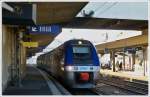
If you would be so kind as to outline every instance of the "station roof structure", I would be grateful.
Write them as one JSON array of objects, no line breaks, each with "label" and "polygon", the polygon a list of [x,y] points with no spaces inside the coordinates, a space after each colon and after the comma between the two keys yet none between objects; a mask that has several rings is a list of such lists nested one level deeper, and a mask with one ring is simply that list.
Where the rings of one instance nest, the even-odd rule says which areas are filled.
[{"label": "station roof structure", "polygon": [[[71,20],[75,18],[75,17],[78,13],[87,3],[88,2],[38,2],[33,4],[36,4],[37,8],[36,15],[36,23],[37,25],[46,24],[50,24],[48,25],[55,24],[59,24],[61,26],[66,24],[71,21]],[[40,47],[42,46],[42,47],[46,46],[51,42],[52,42],[55,37],[55,35],[45,35],[38,34],[34,35],[31,35],[31,41],[36,41],[38,42]],[[34,53],[39,52],[40,49],[41,51],[41,48],[30,48],[29,50],[28,48],[28,53]]]},{"label": "station roof structure", "polygon": [[137,20],[121,19],[105,18],[89,18],[83,17],[79,17],[77,18],[76,18],[66,25],[63,27],[70,28],[79,28],[83,29],[81,28],[94,29],[107,29],[122,30],[142,30],[147,28],[148,26],[148,21],[146,20]]},{"label": "station roof structure", "polygon": [[118,40],[111,42],[104,43],[102,44],[96,45],[96,47],[98,51],[99,52],[104,53],[104,49],[106,48],[110,50],[117,49],[121,50],[122,51],[124,50],[121,48],[131,47],[146,46],[148,45],[148,36],[146,35],[140,35],[138,36],[132,37],[124,39]]},{"label": "station roof structure", "polygon": [[[102,29],[127,30],[144,30],[148,28],[148,20],[141,20],[127,19],[123,19],[105,18],[101,18],[103,17],[98,18],[86,16],[87,17],[77,17],[77,14],[89,3],[87,2],[45,2],[23,3],[23,2],[19,4],[36,4],[37,8],[36,9],[36,24],[59,24],[61,27],[66,28],[72,28],[97,29]],[[35,35],[31,35],[31,41],[37,41],[39,44],[39,46],[46,46],[53,41],[53,39],[57,36],[53,35],[44,35],[39,34]],[[39,52],[41,50],[38,48],[29,48],[27,51],[28,54]],[[19,3],[15,3],[13,4],[17,4]],[[28,56],[30,56],[29,54]]]}]

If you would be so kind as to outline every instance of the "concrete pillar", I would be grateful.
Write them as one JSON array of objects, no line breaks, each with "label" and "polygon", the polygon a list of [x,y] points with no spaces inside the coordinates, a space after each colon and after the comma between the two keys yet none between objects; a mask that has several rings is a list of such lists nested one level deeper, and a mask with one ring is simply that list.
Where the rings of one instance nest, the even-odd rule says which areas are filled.
[{"label": "concrete pillar", "polygon": [[18,41],[17,39],[18,43],[18,55],[17,53],[18,59],[18,67],[19,65],[18,70],[19,68],[18,76],[19,74],[18,79],[18,83],[19,87],[22,86],[21,83],[21,81],[24,75],[25,75],[25,72],[26,68],[25,70],[26,66],[26,48],[24,47],[23,46],[21,42],[22,40],[23,42],[23,33],[26,33],[21,30],[19,30],[18,33]]},{"label": "concrete pillar", "polygon": [[17,66],[18,66],[16,59],[17,59],[17,52],[16,48],[17,49],[16,45],[17,43],[17,39],[16,34],[17,34],[15,30],[15,27],[9,27],[5,25],[3,25],[3,26],[2,30],[3,28],[2,34],[3,32],[3,37],[2,42],[3,40],[2,44],[3,42],[2,47],[3,49],[2,54],[3,58],[2,56],[2,77],[3,91],[9,82],[12,85],[16,85],[15,83],[17,80],[17,74],[18,70]]},{"label": "concrete pillar", "polygon": [[8,82],[11,81],[11,74],[9,70],[11,62],[10,64],[10,49],[9,44],[10,46],[9,41],[10,43],[10,37],[9,37],[11,32],[9,30],[7,26],[6,25],[2,25],[2,88],[3,92],[4,90],[7,86]]},{"label": "concrete pillar", "polygon": [[[148,63],[147,65],[147,59],[148,61],[147,56],[148,55],[147,52],[148,54],[147,47],[143,47],[143,59],[144,65],[143,63],[144,67],[144,72],[143,70],[144,77],[146,75],[147,71],[147,67]],[[146,29],[142,31],[142,35],[148,35],[148,29]]]},{"label": "concrete pillar", "polygon": [[143,62],[144,64],[143,65],[144,69],[143,74],[145,77],[145,58],[144,54],[145,50],[143,48]]},{"label": "concrete pillar", "polygon": [[148,35],[148,29],[146,29],[142,31],[142,35]]},{"label": "concrete pillar", "polygon": [[145,71],[147,76],[148,72],[148,64],[149,66],[148,62],[149,64],[148,59],[149,61],[148,57],[149,53],[148,51],[148,47],[146,47],[146,50],[144,56],[145,54],[145,66],[146,64],[145,68],[146,70]]},{"label": "concrete pillar", "polygon": [[145,77],[146,73],[146,69],[147,69],[146,67],[147,63],[146,65],[147,57],[146,59],[147,53],[147,51],[145,47],[143,47],[143,67],[144,69],[143,74]]}]

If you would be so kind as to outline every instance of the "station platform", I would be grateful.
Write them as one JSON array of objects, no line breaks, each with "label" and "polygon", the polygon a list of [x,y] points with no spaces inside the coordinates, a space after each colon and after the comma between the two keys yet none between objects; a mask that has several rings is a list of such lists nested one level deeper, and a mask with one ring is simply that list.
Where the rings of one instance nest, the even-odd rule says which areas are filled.
[{"label": "station platform", "polygon": [[148,76],[139,75],[135,72],[125,71],[121,71],[113,72],[112,70],[108,70],[104,69],[106,70],[102,69],[100,70],[100,74],[105,75],[113,76],[122,78],[126,78],[132,81],[133,80],[147,81],[148,81]]},{"label": "station platform", "polygon": [[3,91],[3,95],[28,95],[39,94],[37,95],[42,94],[40,95],[47,94],[52,94],[46,82],[46,81],[39,71],[35,68],[30,66],[28,66],[27,69],[25,77],[21,80],[21,86],[14,86],[16,87],[12,86],[8,86],[4,92]]},{"label": "station platform", "polygon": [[47,76],[47,74],[43,72],[39,69],[33,66],[28,66],[27,69],[26,74],[22,80],[21,81],[21,86],[8,86],[4,92],[3,90],[3,95],[61,95],[61,93],[54,84],[52,80],[51,81],[49,76]]}]

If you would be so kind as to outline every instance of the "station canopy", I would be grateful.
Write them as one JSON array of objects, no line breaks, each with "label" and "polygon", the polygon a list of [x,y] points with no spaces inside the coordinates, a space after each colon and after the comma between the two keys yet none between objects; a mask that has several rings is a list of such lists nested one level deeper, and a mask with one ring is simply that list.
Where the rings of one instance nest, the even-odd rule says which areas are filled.
[{"label": "station canopy", "polygon": [[103,18],[120,19],[141,20],[148,20],[148,3],[146,2],[91,2],[89,3],[78,13],[76,17],[80,17],[91,16],[93,18]]},{"label": "station canopy", "polygon": [[[57,23],[61,25],[63,28],[62,27],[62,32],[57,36],[53,38],[53,42],[52,40],[49,45],[41,52],[35,54],[36,56],[40,56],[38,55],[48,52],[46,51],[50,51],[60,45],[65,41],[70,39],[71,38],[65,38],[66,40],[59,39],[60,37],[71,36],[72,36],[71,39],[75,38],[84,38],[82,37],[77,37],[77,34],[80,34],[80,36],[84,36],[85,39],[86,35],[85,31],[92,33],[93,37],[92,36],[93,39],[99,37],[99,38],[101,42],[99,42],[98,38],[97,40],[93,40],[93,43],[98,44],[99,44],[105,41],[108,36],[109,36],[110,39],[111,34],[107,32],[113,32],[114,35],[116,30],[116,35],[112,37],[116,37],[118,35],[125,35],[125,32],[127,32],[129,36],[128,37],[134,36],[137,35],[141,35],[141,32],[139,32],[148,28],[148,3],[146,2],[91,2],[87,3],[85,2],[81,2],[80,9],[73,9],[72,7],[72,10],[76,10],[75,13],[68,11],[68,14],[71,13],[73,14],[69,20],[64,22],[64,21],[59,20],[60,18],[58,17],[57,16],[58,20]],[[47,18],[48,13],[46,12],[42,12],[42,7],[40,13],[44,13],[46,16],[43,15],[44,19],[43,21],[38,15],[39,19],[38,22],[43,24],[49,22],[55,21],[55,20]],[[134,35],[130,35],[130,33],[135,31]],[[54,17],[52,18],[56,18],[53,15],[56,15],[56,13],[52,15],[49,15]],[[66,13],[62,13],[63,15],[67,14],[64,9],[64,12]],[[103,35],[105,39],[101,39],[100,37],[103,37]],[[55,6],[53,6],[53,7],[55,11]],[[66,18],[64,17],[65,18],[61,18],[63,20]],[[44,8],[44,3],[43,5],[41,4]],[[129,30],[127,31],[122,31],[124,30]],[[48,7],[48,4],[45,5]],[[69,9],[71,8],[65,7]],[[56,10],[60,10],[59,8]],[[78,12],[78,13],[76,12],[77,10]],[[49,20],[49,21],[46,20],[50,19]],[[126,37],[121,37],[124,38]],[[74,37],[73,35],[74,33]]]}]

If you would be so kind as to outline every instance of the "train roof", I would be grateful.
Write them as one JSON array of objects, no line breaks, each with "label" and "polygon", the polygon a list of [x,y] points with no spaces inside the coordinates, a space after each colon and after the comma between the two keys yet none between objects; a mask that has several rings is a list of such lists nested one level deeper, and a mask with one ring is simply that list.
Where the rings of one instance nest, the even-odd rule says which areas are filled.
[{"label": "train roof", "polygon": [[78,44],[79,40],[80,41],[83,43],[90,43],[90,44],[92,43],[88,40],[80,39],[72,39],[67,41],[63,44],[65,45],[70,44],[75,44],[73,43]]},{"label": "train roof", "polygon": [[57,49],[59,49],[63,48],[64,44],[65,46],[68,45],[73,44],[79,41],[82,41],[84,43],[92,44],[89,40],[81,39],[72,39],[70,40],[69,40],[65,42],[56,48],[51,51],[48,52],[39,56],[38,57],[38,58],[43,56],[49,53],[53,52]]}]

